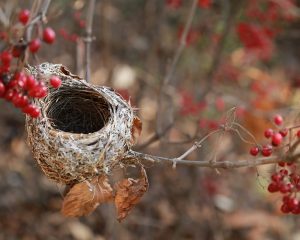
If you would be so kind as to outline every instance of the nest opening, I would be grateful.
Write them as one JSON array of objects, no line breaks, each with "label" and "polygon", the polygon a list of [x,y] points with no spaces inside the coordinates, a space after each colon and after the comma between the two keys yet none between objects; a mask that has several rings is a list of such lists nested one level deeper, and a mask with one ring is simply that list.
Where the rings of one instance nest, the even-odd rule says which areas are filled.
[{"label": "nest opening", "polygon": [[104,97],[100,93],[95,91],[91,89],[70,88],[67,86],[63,86],[51,94],[48,107],[46,111],[47,118],[49,119],[52,127],[58,130],[71,133],[81,133],[86,134],[96,132],[102,129],[106,124],[109,120],[110,116],[110,105]]}]

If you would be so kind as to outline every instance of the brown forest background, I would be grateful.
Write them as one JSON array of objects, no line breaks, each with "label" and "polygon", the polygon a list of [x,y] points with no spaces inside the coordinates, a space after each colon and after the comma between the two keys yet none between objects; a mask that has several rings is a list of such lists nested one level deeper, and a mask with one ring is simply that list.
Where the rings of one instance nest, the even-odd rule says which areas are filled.
[{"label": "brown forest background", "polygon": [[[136,149],[148,153],[169,157],[181,156],[196,140],[207,134],[234,105],[241,109],[238,121],[256,136],[258,140],[262,140],[264,128],[272,124],[268,121],[273,114],[279,112],[292,122],[297,118],[299,103],[299,62],[300,58],[299,37],[299,19],[283,24],[281,33],[275,38],[272,58],[267,61],[243,58],[244,51],[235,31],[235,24],[240,20],[251,21],[245,17],[245,11],[250,1],[214,1],[210,9],[198,9],[193,20],[191,42],[186,46],[173,75],[171,92],[173,97],[175,122],[171,129],[157,141],[145,147],[143,145],[158,130],[156,116],[161,85],[179,43],[180,30],[185,24],[192,1],[184,1],[179,9],[170,8],[163,0],[102,0],[96,2],[94,21],[91,66],[92,72],[91,83],[115,88],[136,107],[143,124],[143,130]],[[114,207],[108,204],[99,207],[92,215],[76,219],[65,218],[60,213],[63,188],[47,179],[33,159],[26,145],[23,113],[1,100],[0,122],[0,239],[10,240],[57,239],[99,240],[106,239],[209,239],[223,240],[260,239],[300,239],[299,217],[279,213],[280,195],[271,195],[265,190],[274,166],[265,166],[256,168],[226,169],[217,170],[178,165],[176,169],[164,164],[146,164],[150,187],[142,200],[121,224],[116,220]],[[31,59],[31,64],[46,62],[61,63],[73,72],[83,76],[83,44],[72,40],[72,33],[82,37],[85,29],[80,27],[80,20],[86,17],[86,0],[69,1],[52,1],[47,14],[50,26],[57,32],[57,40],[53,46],[43,46],[36,59]],[[206,160],[215,159],[219,161],[226,160],[253,159],[248,153],[249,146],[233,133],[224,133],[208,139],[201,148],[190,155],[189,159]],[[23,8],[30,8],[32,1],[1,1],[1,7],[16,12]],[[259,96],[252,91],[253,83],[258,83],[267,94]],[[205,99],[205,106],[191,115],[193,103],[202,104]],[[227,26],[229,30],[220,46],[218,40]],[[209,89],[203,99],[203,89]],[[215,56],[219,62],[213,64]]]}]

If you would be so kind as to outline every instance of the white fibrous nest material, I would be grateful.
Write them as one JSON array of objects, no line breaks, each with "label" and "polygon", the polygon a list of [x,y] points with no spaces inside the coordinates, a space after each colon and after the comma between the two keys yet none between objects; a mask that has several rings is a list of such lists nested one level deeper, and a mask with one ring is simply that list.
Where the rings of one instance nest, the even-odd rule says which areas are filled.
[{"label": "white fibrous nest material", "polygon": [[54,75],[60,77],[62,81],[61,88],[55,89],[49,86],[49,93],[45,98],[36,100],[33,103],[40,107],[42,116],[36,119],[26,116],[26,126],[28,134],[28,142],[34,157],[46,175],[50,178],[58,182],[68,184],[85,180],[89,180],[100,174],[108,174],[117,165],[122,165],[122,160],[126,155],[127,151],[131,148],[134,142],[132,134],[132,129],[136,119],[133,109],[126,101],[110,88],[90,84],[76,76],[71,74],[64,66],[57,64],[44,63],[36,67],[28,67],[28,71],[38,79],[47,83],[49,78]]}]

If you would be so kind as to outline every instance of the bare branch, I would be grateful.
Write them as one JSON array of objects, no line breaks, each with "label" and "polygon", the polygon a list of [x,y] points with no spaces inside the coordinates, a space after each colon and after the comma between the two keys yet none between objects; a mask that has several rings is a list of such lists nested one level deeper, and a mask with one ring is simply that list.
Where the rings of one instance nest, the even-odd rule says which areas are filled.
[{"label": "bare branch", "polygon": [[158,135],[162,136],[163,131],[166,135],[165,129],[173,125],[174,119],[174,107],[172,95],[174,85],[175,85],[173,76],[177,65],[180,58],[186,46],[186,39],[189,32],[191,28],[192,22],[194,18],[196,13],[198,0],[193,0],[183,32],[180,41],[179,45],[172,60],[171,64],[164,78],[162,87],[161,92],[159,98],[159,102],[158,106],[159,106],[157,113],[157,129]]},{"label": "bare branch", "polygon": [[89,0],[88,11],[87,10],[86,21],[86,35],[84,39],[83,38],[85,45],[85,64],[86,76],[85,78],[88,83],[90,80],[90,67],[91,49],[91,42],[93,41],[92,30],[93,18],[95,7],[95,0]]},{"label": "bare branch", "polygon": [[129,151],[127,157],[129,158],[133,158],[138,159],[142,161],[146,161],[154,163],[167,163],[174,164],[174,162],[177,164],[184,165],[202,167],[216,168],[230,169],[235,168],[250,167],[254,167],[259,165],[272,164],[282,161],[282,160],[283,159],[278,156],[266,157],[256,158],[249,160],[226,161],[202,161],[190,160],[174,158],[169,158],[151,155],[133,151]]},{"label": "bare branch", "polygon": [[163,83],[164,85],[168,85],[170,82],[175,71],[176,66],[181,56],[183,51],[186,46],[186,41],[189,31],[190,31],[192,22],[194,18],[196,12],[198,0],[193,0],[193,2],[191,8],[189,12],[187,21],[184,27],[184,29],[180,39],[180,43],[173,58],[171,65],[164,79]]}]

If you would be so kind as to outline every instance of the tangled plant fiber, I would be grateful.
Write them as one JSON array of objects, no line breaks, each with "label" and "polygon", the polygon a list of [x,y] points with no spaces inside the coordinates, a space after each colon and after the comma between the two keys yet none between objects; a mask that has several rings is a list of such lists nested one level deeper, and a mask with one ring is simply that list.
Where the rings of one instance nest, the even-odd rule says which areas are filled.
[{"label": "tangled plant fiber", "polygon": [[133,128],[137,127],[141,130],[141,124],[137,117],[135,117],[132,107],[115,92],[109,88],[90,84],[76,76],[71,74],[63,65],[57,64],[44,63],[35,67],[28,67],[28,71],[38,79],[47,83],[49,78],[54,75],[61,77],[62,83],[61,88],[55,89],[48,85],[49,89],[48,95],[42,99],[34,100],[34,104],[41,108],[41,117],[36,119],[30,117],[26,117],[26,125],[28,136],[28,142],[34,157],[46,175],[57,182],[71,185],[75,183],[93,179],[96,176],[103,174],[109,174],[115,166],[124,164],[122,161],[134,143]]}]

